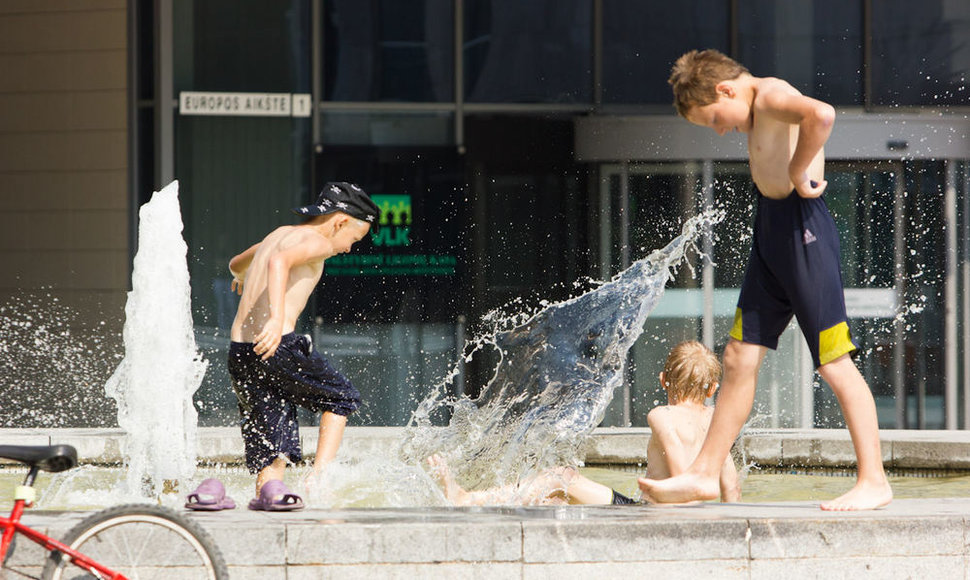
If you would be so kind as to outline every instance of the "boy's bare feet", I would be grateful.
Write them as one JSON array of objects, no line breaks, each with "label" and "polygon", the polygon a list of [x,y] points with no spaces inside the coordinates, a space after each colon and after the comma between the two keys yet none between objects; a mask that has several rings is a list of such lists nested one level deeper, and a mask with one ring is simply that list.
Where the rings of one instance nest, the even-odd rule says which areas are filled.
[{"label": "boy's bare feet", "polygon": [[717,477],[709,478],[699,476],[689,473],[683,473],[677,476],[661,480],[638,478],[638,484],[641,490],[643,499],[654,504],[686,503],[697,501],[715,500],[720,496],[719,483]]},{"label": "boy's bare feet", "polygon": [[839,497],[828,502],[823,502],[820,506],[822,510],[831,511],[849,511],[878,509],[885,506],[891,502],[893,495],[891,488],[887,480],[883,479],[881,482],[871,483],[859,480],[851,490]]}]

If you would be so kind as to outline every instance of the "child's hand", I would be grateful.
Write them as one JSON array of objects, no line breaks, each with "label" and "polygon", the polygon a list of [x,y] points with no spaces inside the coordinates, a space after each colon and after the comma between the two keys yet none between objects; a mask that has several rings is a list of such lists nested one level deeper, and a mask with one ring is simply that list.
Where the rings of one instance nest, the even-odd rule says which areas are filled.
[{"label": "child's hand", "polygon": [[244,281],[238,278],[233,278],[231,285],[231,291],[236,293],[241,296],[243,293],[243,287]]},{"label": "child's hand", "polygon": [[799,180],[792,179],[795,190],[800,197],[807,198],[815,198],[822,195],[827,185],[827,181],[825,180],[818,182],[809,179],[807,175],[803,174]]},{"label": "child's hand", "polygon": [[256,354],[261,356],[262,361],[273,357],[281,341],[282,331],[282,323],[278,323],[270,319],[264,327],[262,331],[255,337],[255,343],[253,349]]}]

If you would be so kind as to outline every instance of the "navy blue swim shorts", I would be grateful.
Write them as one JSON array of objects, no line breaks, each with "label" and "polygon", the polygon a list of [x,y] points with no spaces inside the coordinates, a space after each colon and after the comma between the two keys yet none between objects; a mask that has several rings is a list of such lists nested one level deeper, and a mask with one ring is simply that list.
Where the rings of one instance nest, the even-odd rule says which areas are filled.
[{"label": "navy blue swim shorts", "polygon": [[355,386],[313,348],[308,336],[289,333],[284,335],[274,356],[264,362],[254,351],[252,343],[230,342],[228,366],[233,388],[237,396],[241,418],[241,428],[245,446],[247,466],[252,473],[257,473],[281,455],[293,462],[302,460],[297,417],[297,405],[314,412],[332,412],[338,415],[348,416],[358,409],[361,402],[359,393]]},{"label": "navy blue swim shorts", "polygon": [[640,505],[640,503],[620,493],[615,490],[612,490],[612,494],[611,505]]},{"label": "navy blue swim shorts", "polygon": [[764,197],[759,192],[752,247],[730,335],[737,340],[776,349],[779,338],[794,314],[807,341],[816,368],[856,350],[847,322],[840,262],[839,235],[834,221],[822,197],[804,198],[793,192],[786,198],[777,200]]}]

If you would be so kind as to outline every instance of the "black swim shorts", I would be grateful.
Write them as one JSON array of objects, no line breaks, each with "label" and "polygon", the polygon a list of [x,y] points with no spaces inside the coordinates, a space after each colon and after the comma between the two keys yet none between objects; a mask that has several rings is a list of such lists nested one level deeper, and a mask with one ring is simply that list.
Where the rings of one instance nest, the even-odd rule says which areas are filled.
[{"label": "black swim shorts", "polygon": [[779,338],[794,314],[807,341],[816,368],[856,350],[848,327],[840,265],[840,250],[838,230],[823,198],[803,198],[793,191],[788,197],[779,200],[767,198],[758,193],[758,206],[754,229],[753,242],[730,336],[741,341],[776,349]]},{"label": "black swim shorts", "polygon": [[612,494],[611,505],[639,505],[640,503],[620,493],[615,490],[612,490]]},{"label": "black swim shorts", "polygon": [[361,402],[359,393],[355,386],[313,348],[308,336],[289,333],[284,335],[274,356],[264,362],[254,351],[252,343],[230,343],[228,367],[240,408],[242,433],[245,445],[247,466],[252,473],[256,473],[273,462],[281,454],[294,463],[302,459],[297,418],[297,405],[315,412],[332,412],[338,415],[348,416],[358,409]]}]

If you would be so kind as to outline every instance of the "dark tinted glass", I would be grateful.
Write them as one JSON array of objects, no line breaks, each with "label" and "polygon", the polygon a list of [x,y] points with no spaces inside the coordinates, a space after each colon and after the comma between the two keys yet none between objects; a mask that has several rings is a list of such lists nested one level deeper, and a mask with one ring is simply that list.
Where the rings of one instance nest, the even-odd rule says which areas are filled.
[{"label": "dark tinted glass", "polygon": [[780,2],[773,0],[741,0],[738,5],[739,35],[738,59],[756,76],[777,76],[787,81],[804,94],[837,105],[860,105],[863,101],[862,81],[863,77],[862,6],[858,0],[795,0]]},{"label": "dark tinted glass", "polygon": [[464,4],[465,17],[463,54],[465,69],[465,99],[470,102],[539,103],[591,103],[592,54],[591,49],[592,22],[592,3],[587,0],[466,0]]},{"label": "dark tinted glass", "polygon": [[175,42],[173,47],[175,86],[176,95],[180,91],[279,92],[310,93],[310,55],[309,0],[294,0],[274,2],[227,0],[208,0],[204,2],[176,2],[173,9]]},{"label": "dark tinted glass", "polygon": [[693,49],[715,48],[725,53],[729,52],[729,3],[718,0],[701,0],[677,2],[644,2],[633,0],[610,0],[603,3],[603,81],[602,98],[604,103],[637,103],[668,104],[672,102],[672,93],[667,82],[672,64],[683,53]]},{"label": "dark tinted glass", "polygon": [[939,0],[915,2],[904,0],[881,0],[872,3],[872,104],[880,105],[967,105],[970,100],[966,86],[970,70],[970,51],[967,46],[970,39],[970,15],[965,2],[946,2]]},{"label": "dark tinted glass", "polygon": [[356,0],[336,0],[324,3],[324,99],[334,101],[379,101],[440,102],[454,100],[454,64],[453,2],[449,0],[377,0],[369,3]]}]

